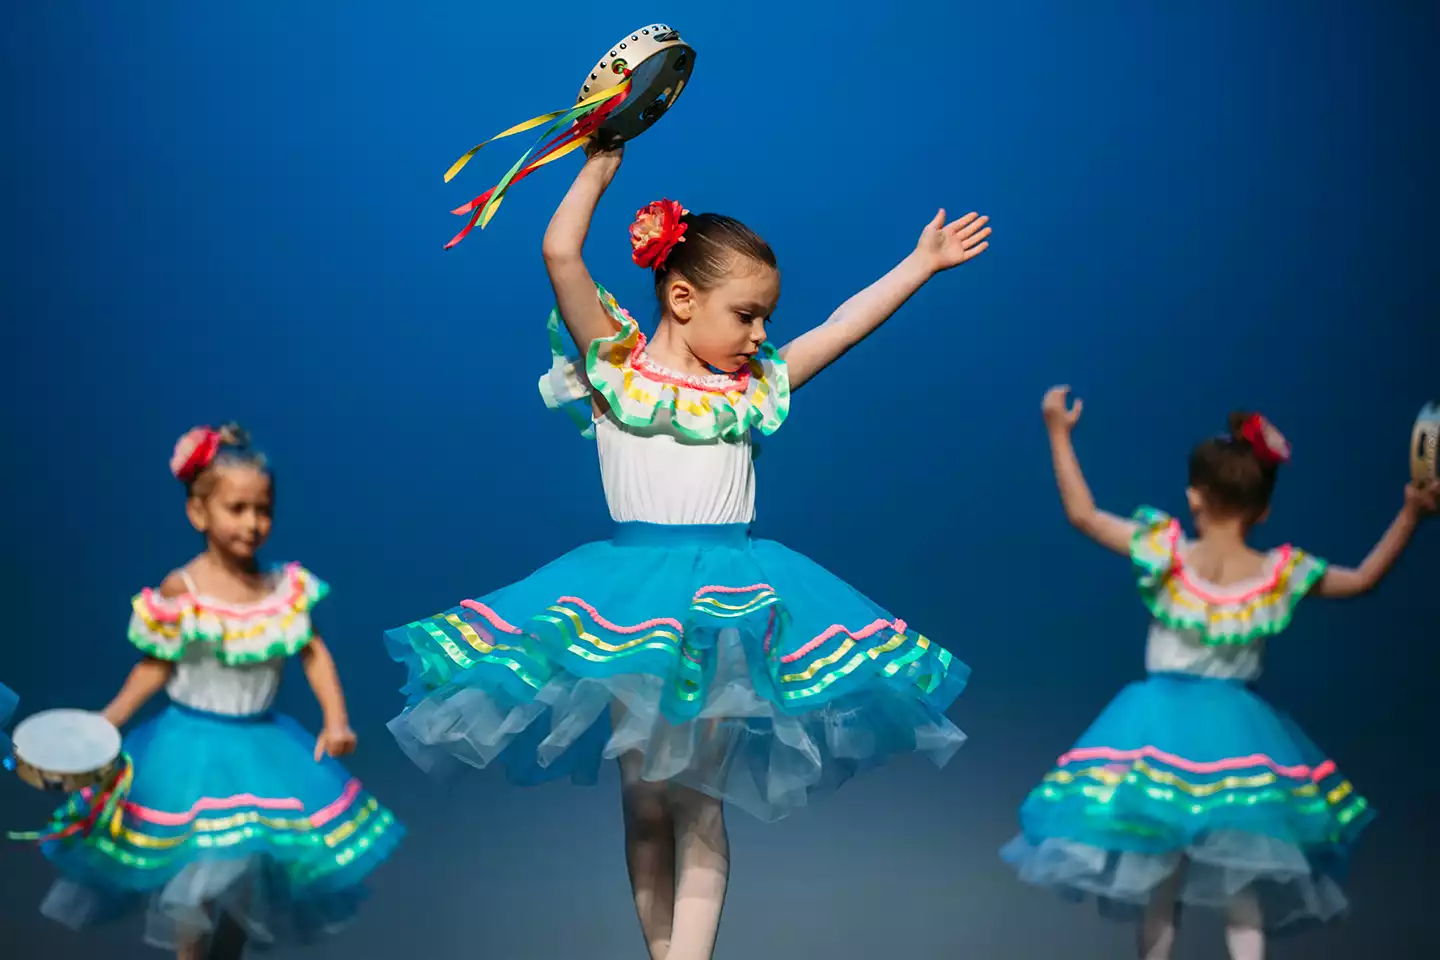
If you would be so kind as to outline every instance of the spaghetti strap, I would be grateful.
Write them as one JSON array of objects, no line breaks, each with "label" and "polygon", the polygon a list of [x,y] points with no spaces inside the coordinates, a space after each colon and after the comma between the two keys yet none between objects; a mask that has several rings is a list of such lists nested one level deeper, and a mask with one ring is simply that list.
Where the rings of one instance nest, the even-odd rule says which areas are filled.
[{"label": "spaghetti strap", "polygon": [[187,591],[192,598],[200,598],[200,593],[188,569],[183,566],[177,570],[185,586]]}]

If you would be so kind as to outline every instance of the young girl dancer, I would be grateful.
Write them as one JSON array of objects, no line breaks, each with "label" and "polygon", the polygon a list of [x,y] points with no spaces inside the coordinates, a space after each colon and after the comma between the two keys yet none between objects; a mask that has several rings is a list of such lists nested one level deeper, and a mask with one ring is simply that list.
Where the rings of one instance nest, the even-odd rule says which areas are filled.
[{"label": "young girl dancer", "polygon": [[[334,662],[312,623],[312,610],[329,588],[300,564],[262,565],[257,555],[271,532],[274,489],[267,463],[238,427],[192,429],[178,442],[170,469],[187,489],[186,513],[207,544],[201,554],[134,598],[128,638],[144,655],[103,715],[120,728],[154,695],[165,689],[171,703],[157,718],[131,731],[123,742],[130,769],[110,792],[76,794],[57,814],[42,848],[63,874],[41,907],[46,916],[75,927],[111,917],[148,898],[146,942],[175,950],[182,960],[197,960],[220,912],[229,913],[254,943],[308,938],[338,927],[356,910],[364,877],[389,855],[404,830],[335,760],[356,747]],[[318,738],[271,709],[286,658],[297,653],[325,716]]]},{"label": "young girl dancer", "polygon": [[1104,907],[1142,907],[1138,953],[1147,960],[1169,958],[1181,903],[1224,909],[1230,955],[1238,960],[1261,960],[1267,932],[1302,920],[1329,920],[1347,906],[1337,881],[1351,846],[1374,813],[1337,768],[1296,725],[1246,688],[1259,674],[1264,642],[1286,629],[1302,596],[1352,597],[1372,589],[1397,561],[1421,518],[1436,511],[1437,486],[1408,486],[1397,518],[1358,569],[1340,569],[1289,545],[1261,553],[1246,545],[1247,534],[1267,516],[1279,468],[1290,456],[1285,439],[1257,414],[1233,414],[1229,433],[1199,443],[1190,457],[1188,498],[1198,537],[1186,538],[1175,519],[1145,507],[1127,521],[1096,508],[1069,439],[1082,405],[1066,406],[1067,388],[1057,386],[1042,403],[1061,497],[1069,521],[1097,543],[1131,557],[1151,620],[1145,659],[1149,678],[1124,689],[1029,796],[1019,811],[1023,831],[1003,852],[1024,880],[1079,895],[1094,893]]},{"label": "young girl dancer", "polygon": [[[591,278],[581,254],[593,211],[621,163],[619,151],[591,155],[550,223],[542,250],[559,306],[550,318],[554,365],[540,387],[551,408],[580,405],[579,425],[597,441],[603,487],[616,529],[610,541],[585,544],[513,585],[387,633],[391,653],[410,668],[409,705],[390,728],[418,765],[504,763],[521,782],[566,775],[591,783],[603,758],[619,758],[629,869],[642,931],[654,960],[711,956],[729,869],[722,800],[767,820],[781,817],[891,754],[920,751],[943,765],[964,738],[942,713],[963,687],[969,669],[943,649],[810,560],[774,542],[750,538],[755,492],[750,431],[773,434],[789,412],[791,393],[876,329],[930,278],[983,252],[990,229],[973,214],[947,225],[942,211],[923,231],[917,248],[886,276],[842,305],[829,320],[776,351],[765,328],[780,295],[776,259],[764,241],[738,221],[660,201],[642,209],[631,229],[634,262],[651,270],[662,318],[652,339]],[[565,357],[561,320],[583,359]]]}]

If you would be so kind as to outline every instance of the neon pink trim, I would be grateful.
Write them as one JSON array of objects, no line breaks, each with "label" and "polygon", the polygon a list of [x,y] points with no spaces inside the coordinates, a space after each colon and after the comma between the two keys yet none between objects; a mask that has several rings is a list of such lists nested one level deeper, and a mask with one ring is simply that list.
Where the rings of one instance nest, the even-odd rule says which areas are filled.
[{"label": "neon pink trim", "polygon": [[629,362],[633,369],[650,379],[707,393],[723,394],[733,392],[746,392],[751,375],[748,366],[734,374],[714,374],[717,384],[704,384],[700,378],[672,373],[657,366],[644,351],[647,341],[643,333],[636,332],[638,343],[629,356]]},{"label": "neon pink trim", "polygon": [[[179,813],[160,811],[131,802],[124,803],[125,812],[137,819],[165,826],[183,826],[193,821],[199,813],[212,810],[228,810],[247,807],[256,807],[266,810],[305,810],[302,802],[296,798],[262,798],[247,793],[223,798],[201,798],[188,811]],[[312,825],[318,827],[334,819],[352,804],[363,788],[360,780],[352,778],[337,799],[310,816]],[[89,800],[91,791],[85,791],[83,795]]]},{"label": "neon pink trim", "polygon": [[782,657],[780,662],[788,663],[799,659],[823,644],[836,634],[845,633],[853,640],[862,640],[883,629],[892,628],[898,633],[903,633],[907,624],[902,620],[898,620],[893,623],[882,619],[878,619],[856,633],[850,633],[844,626],[835,624],[797,650]]},{"label": "neon pink trim", "polygon": [[671,618],[660,618],[649,620],[631,627],[623,627],[612,623],[601,616],[596,609],[578,597],[565,596],[559,598],[557,602],[562,603],[570,603],[580,606],[600,625],[610,631],[623,634],[630,634],[661,625],[671,626],[678,632],[683,634],[683,628],[679,621]]},{"label": "neon pink trim", "polygon": [[300,575],[301,565],[297,562],[289,562],[282,569],[282,582],[265,598],[250,604],[231,606],[213,602],[213,598],[196,596],[187,592],[177,597],[164,597],[152,588],[143,588],[141,595],[152,617],[161,622],[177,622],[188,607],[204,610],[222,618],[239,619],[273,615],[294,606],[303,592]]},{"label": "neon pink trim", "polygon": [[773,592],[774,588],[767,583],[759,583],[747,586],[735,586],[708,585],[698,589],[694,595],[697,598],[708,593],[735,594],[768,590]]},{"label": "neon pink trim", "polygon": [[1167,530],[1167,537],[1172,558],[1172,572],[1187,588],[1205,602],[1216,605],[1243,603],[1258,595],[1272,591],[1278,584],[1281,571],[1285,568],[1293,551],[1292,545],[1286,544],[1276,549],[1278,555],[1264,583],[1237,594],[1215,594],[1206,590],[1190,578],[1178,548],[1180,525],[1178,520],[1172,519]]},{"label": "neon pink trim", "polygon": [[267,810],[288,810],[303,811],[303,805],[298,798],[261,798],[249,793],[222,798],[201,798],[186,812],[169,812],[156,810],[131,802],[125,802],[125,811],[138,819],[166,826],[181,826],[194,820],[201,812],[215,810],[227,810],[246,807],[256,807]]},{"label": "neon pink trim", "polygon": [[1058,767],[1074,762],[1097,759],[1113,761],[1133,761],[1145,756],[1194,773],[1210,773],[1261,766],[1267,767],[1282,776],[1319,782],[1336,771],[1335,763],[1328,759],[1318,766],[1313,768],[1305,765],[1283,766],[1265,755],[1255,754],[1247,757],[1227,758],[1217,761],[1205,762],[1193,761],[1164,752],[1151,745],[1132,750],[1122,750],[1106,747],[1083,748],[1072,750],[1061,756],[1057,762]]},{"label": "neon pink trim", "polygon": [[493,626],[497,629],[515,635],[520,635],[522,631],[507,622],[490,608],[474,600],[463,600],[459,605],[479,613]]},{"label": "neon pink trim", "polygon": [[309,818],[313,827],[319,827],[334,819],[352,804],[361,791],[362,786],[359,780],[352,778],[347,784],[341,795],[334,801],[312,814]]}]

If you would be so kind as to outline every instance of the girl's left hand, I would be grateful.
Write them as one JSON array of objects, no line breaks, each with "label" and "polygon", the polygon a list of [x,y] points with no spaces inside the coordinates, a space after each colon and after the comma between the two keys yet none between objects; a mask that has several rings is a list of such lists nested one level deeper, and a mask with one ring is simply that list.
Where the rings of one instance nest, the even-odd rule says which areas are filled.
[{"label": "girl's left hand", "polygon": [[952,268],[977,256],[988,247],[988,239],[992,229],[988,227],[988,216],[980,216],[973,212],[949,224],[945,224],[945,212],[943,207],[921,233],[916,251],[932,274]]},{"label": "girl's left hand", "polygon": [[327,724],[317,738],[314,754],[315,761],[319,762],[323,756],[339,757],[353,753],[357,743],[356,735],[348,724]]}]

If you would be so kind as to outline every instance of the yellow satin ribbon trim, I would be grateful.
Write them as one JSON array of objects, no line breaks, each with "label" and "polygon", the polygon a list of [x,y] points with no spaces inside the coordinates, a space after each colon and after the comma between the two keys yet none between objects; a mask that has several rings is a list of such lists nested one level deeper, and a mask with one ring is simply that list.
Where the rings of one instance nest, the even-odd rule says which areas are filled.
[{"label": "yellow satin ribbon trim", "polygon": [[[618,95],[629,87],[628,82],[622,82],[614,87],[593,95],[568,108],[538,116],[509,128],[470,149],[451,166],[444,176],[444,182],[448,183],[478,152],[484,146],[496,140],[533,129],[544,123],[554,120],[573,110],[605,101]],[[563,151],[557,151],[556,157],[574,148],[568,147]],[[500,205],[497,201],[491,212]]]}]

